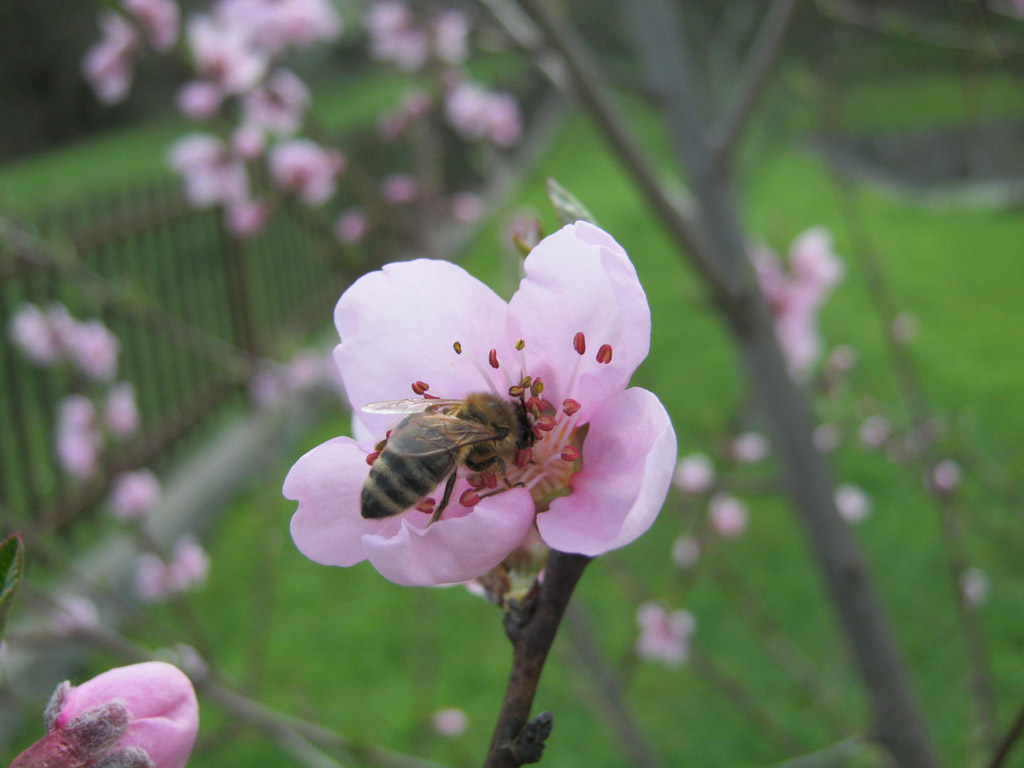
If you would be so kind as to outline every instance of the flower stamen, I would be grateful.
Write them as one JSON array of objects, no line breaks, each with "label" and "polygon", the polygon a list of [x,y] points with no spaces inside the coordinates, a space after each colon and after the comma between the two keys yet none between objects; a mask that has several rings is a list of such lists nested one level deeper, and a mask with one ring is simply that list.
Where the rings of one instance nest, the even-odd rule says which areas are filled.
[{"label": "flower stamen", "polygon": [[608,344],[604,344],[599,348],[596,359],[598,363],[605,364],[609,364],[612,360],[612,347]]}]

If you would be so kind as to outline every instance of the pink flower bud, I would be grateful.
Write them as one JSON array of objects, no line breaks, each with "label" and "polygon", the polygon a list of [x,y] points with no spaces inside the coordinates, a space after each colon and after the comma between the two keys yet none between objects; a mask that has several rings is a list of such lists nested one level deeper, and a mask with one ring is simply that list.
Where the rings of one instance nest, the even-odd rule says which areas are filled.
[{"label": "pink flower bud", "polygon": [[982,605],[987,601],[990,590],[990,582],[985,573],[978,568],[972,567],[963,571],[960,578],[960,587],[965,601],[970,605],[977,607]]},{"label": "pink flower bud", "polygon": [[634,646],[635,653],[640,658],[646,660],[657,660],[671,666],[679,665],[688,659],[690,651],[690,641],[696,627],[696,622],[692,614],[684,610],[676,611],[670,614],[659,605],[648,601],[638,608],[637,617],[640,633]]},{"label": "pink flower bud", "polygon": [[8,336],[32,362],[44,366],[49,366],[56,362],[62,350],[51,328],[46,314],[33,304],[25,303],[20,305],[8,324]]},{"label": "pink flower bud", "polygon": [[931,486],[936,493],[942,496],[950,496],[956,491],[961,482],[962,472],[960,467],[954,460],[946,459],[935,465],[931,472]]},{"label": "pink flower bud", "polygon": [[122,473],[115,478],[110,499],[110,505],[113,516],[121,520],[138,519],[144,516],[159,502],[161,491],[159,480],[151,471],[143,469],[138,471]]},{"label": "pink flower bud", "polygon": [[891,436],[891,427],[888,420],[884,417],[880,415],[873,415],[864,420],[861,426],[859,435],[862,443],[867,447],[878,448],[885,444]]},{"label": "pink flower bud", "polygon": [[[184,768],[192,748],[198,727],[198,706],[191,682],[178,668],[162,662],[148,662],[110,670],[78,686],[59,688],[47,711],[50,730],[67,731],[83,720],[95,716],[102,722],[105,718],[111,721],[111,730],[121,730],[116,743],[108,746],[104,753],[109,754],[134,747],[143,750],[156,768]],[[127,713],[127,723],[118,729],[116,709],[109,705],[120,705]]]},{"label": "pink flower bud", "polygon": [[191,119],[199,121],[206,120],[216,115],[220,109],[224,95],[218,86],[210,82],[202,80],[197,80],[184,84],[179,90],[177,96],[177,104],[179,111]]},{"label": "pink flower bud", "polygon": [[468,717],[463,710],[456,708],[445,708],[434,713],[433,720],[433,725],[435,732],[442,736],[451,737],[457,737],[467,730],[469,723]]},{"label": "pink flower bud", "polygon": [[699,543],[696,539],[686,536],[678,538],[674,543],[672,549],[672,559],[676,566],[683,569],[689,569],[694,567],[699,560],[701,553],[701,548]]},{"label": "pink flower bud", "polygon": [[90,629],[99,626],[99,614],[96,604],[90,599],[82,596],[68,593],[57,597],[57,604],[50,617],[49,628],[52,633],[59,637],[67,637],[83,629]]},{"label": "pink flower bud", "polygon": [[837,487],[835,493],[835,505],[840,516],[849,523],[857,523],[863,520],[871,511],[871,498],[860,488],[854,484],[844,483]]},{"label": "pink flower bud", "polygon": [[717,533],[724,538],[734,538],[740,536],[747,528],[749,515],[745,504],[737,498],[729,494],[719,493],[711,498],[708,511],[711,523]]},{"label": "pink flower bud", "polygon": [[70,352],[73,361],[82,373],[94,380],[101,381],[110,381],[117,372],[117,359],[120,343],[116,336],[99,320],[90,320],[78,325],[70,341]]},{"label": "pink flower bud", "polygon": [[739,434],[733,441],[730,447],[730,451],[736,460],[745,463],[754,463],[764,460],[770,452],[770,445],[768,440],[762,433],[752,431]]},{"label": "pink flower bud", "polygon": [[387,202],[394,204],[404,204],[412,202],[418,196],[418,187],[414,178],[406,174],[393,174],[384,178],[381,183],[381,194]]},{"label": "pink flower bud", "polygon": [[354,207],[344,212],[335,223],[334,233],[339,242],[349,245],[358,244],[364,238],[368,228],[368,220],[362,208]]},{"label": "pink flower bud", "polygon": [[121,382],[111,387],[104,410],[104,420],[111,433],[116,436],[122,438],[130,436],[138,429],[140,417],[136,401],[134,388],[131,383]]},{"label": "pink flower bud", "polygon": [[837,449],[841,441],[842,437],[840,429],[835,423],[829,422],[818,425],[815,429],[813,435],[813,441],[816,448],[823,453],[830,453]]},{"label": "pink flower bud", "polygon": [[713,465],[709,457],[702,453],[693,453],[683,458],[677,465],[673,478],[673,482],[676,487],[685,493],[692,494],[704,493],[710,489],[714,481],[715,474]]}]

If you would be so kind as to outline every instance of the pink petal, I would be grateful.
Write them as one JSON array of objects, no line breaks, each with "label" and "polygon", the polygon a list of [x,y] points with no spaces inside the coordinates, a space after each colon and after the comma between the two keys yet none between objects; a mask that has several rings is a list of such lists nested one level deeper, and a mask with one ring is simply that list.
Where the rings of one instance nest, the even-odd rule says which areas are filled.
[{"label": "pink petal", "polygon": [[[343,294],[335,310],[335,322],[342,341],[335,351],[335,358],[354,412],[369,402],[415,397],[410,385],[421,380],[430,386],[429,394],[445,398],[459,398],[472,391],[487,391],[492,384],[498,393],[506,391],[509,385],[499,372],[487,367],[489,349],[496,348],[499,360],[514,360],[513,353],[502,337],[507,307],[503,300],[488,287],[448,261],[418,260],[390,264],[359,279]],[[393,416],[360,414],[360,418],[380,436],[399,419]],[[461,342],[462,354],[455,354],[453,343]]]},{"label": "pink petal", "polygon": [[[520,337],[526,341],[526,357],[532,376],[540,375],[551,392],[544,396],[556,403],[569,396],[580,401],[585,411],[625,387],[636,368],[648,353],[651,327],[649,306],[633,266],[625,252],[611,236],[589,223],[578,222],[565,227],[541,241],[525,260],[526,277],[510,302],[509,334],[513,343]],[[577,331],[585,334],[586,350],[580,362],[579,382],[573,393],[567,391],[570,376],[579,357],[572,344]],[[611,346],[613,354],[609,365],[596,362],[597,351],[606,344]]]},{"label": "pink petal", "polygon": [[607,399],[594,414],[583,449],[583,469],[572,477],[572,494],[553,500],[548,511],[537,517],[538,530],[547,544],[557,550],[594,556],[628,544],[648,529],[656,517],[666,496],[676,462],[676,437],[667,413],[655,395],[640,388],[630,388]]},{"label": "pink petal", "polygon": [[299,459],[284,479],[283,496],[299,502],[299,506],[291,521],[291,533],[297,547],[306,557],[325,565],[351,566],[367,558],[360,537],[398,526],[393,520],[367,520],[360,515],[360,492],[369,470],[366,460],[367,452],[349,437],[338,437],[314,448]]},{"label": "pink petal", "polygon": [[480,502],[467,514],[457,517],[445,518],[427,528],[416,527],[404,519],[397,535],[367,535],[363,539],[369,559],[379,572],[394,583],[411,586],[430,586],[468,581],[494,568],[527,536],[534,517],[532,500],[525,489],[517,488],[496,495]]}]

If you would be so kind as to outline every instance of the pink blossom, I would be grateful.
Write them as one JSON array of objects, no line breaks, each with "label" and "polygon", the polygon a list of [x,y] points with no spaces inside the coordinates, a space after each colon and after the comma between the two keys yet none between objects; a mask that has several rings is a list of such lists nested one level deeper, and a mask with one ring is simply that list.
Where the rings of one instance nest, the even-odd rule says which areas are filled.
[{"label": "pink blossom", "polygon": [[[300,502],[291,524],[292,537],[303,554],[322,564],[348,566],[367,559],[388,579],[407,586],[466,582],[494,568],[526,539],[534,524],[548,547],[592,556],[630,543],[652,524],[665,497],[675,463],[675,436],[664,408],[653,394],[626,384],[649,348],[650,316],[646,298],[627,255],[609,235],[587,222],[566,226],[540,243],[524,261],[525,277],[509,304],[460,268],[446,261],[419,260],[392,264],[360,278],[341,296],[334,317],[342,341],[334,353],[353,410],[356,439],[341,436],[310,451],[293,466],[284,483],[284,495]],[[551,408],[544,423],[533,410],[523,413],[540,436],[520,464],[505,465],[511,488],[463,506],[469,483],[460,470],[449,505],[439,520],[428,527],[428,516],[414,509],[391,517],[365,520],[360,513],[360,495],[369,470],[367,456],[398,419],[392,415],[361,411],[363,403],[411,396],[413,382],[429,382],[430,394],[453,399],[484,390],[502,394],[525,376],[543,380],[543,409]],[[571,444],[583,424],[589,425],[581,450]],[[459,296],[459,301],[432,302],[430,296]]]},{"label": "pink blossom", "polygon": [[845,483],[838,486],[835,491],[835,505],[840,516],[849,523],[859,523],[870,514],[872,506],[870,497],[858,486],[849,483]]},{"label": "pink blossom", "polygon": [[749,516],[745,503],[731,494],[716,493],[709,502],[708,509],[709,519],[716,532],[724,538],[734,538],[743,534],[747,528]]},{"label": "pink blossom", "polygon": [[164,600],[170,593],[167,575],[167,567],[163,560],[156,554],[147,552],[142,554],[136,559],[134,577],[134,584],[135,592],[141,600],[148,602],[158,602]]},{"label": "pink blossom", "polygon": [[659,661],[671,666],[677,666],[687,661],[690,654],[690,643],[696,628],[696,620],[690,612],[681,610],[669,613],[655,602],[647,602],[638,607],[637,620],[640,632],[634,647],[635,653],[640,659]]},{"label": "pink blossom", "polygon": [[92,86],[98,99],[105,104],[115,104],[124,100],[130,90],[133,74],[132,70],[139,47],[139,36],[135,27],[119,14],[109,12],[103,14],[100,19],[102,39],[88,50],[82,63],[83,74]]},{"label": "pink blossom", "polygon": [[480,196],[473,193],[465,192],[460,192],[451,196],[450,201],[453,219],[467,223],[472,223],[476,221],[483,215],[485,208],[483,201]]},{"label": "pink blossom", "polygon": [[243,96],[243,107],[247,123],[264,129],[270,133],[282,136],[290,136],[300,129],[311,102],[311,95],[307,86],[294,72],[285,68],[277,68],[262,85]]},{"label": "pink blossom", "polygon": [[224,92],[230,94],[244,93],[254,87],[264,75],[268,62],[266,54],[255,47],[244,29],[239,26],[226,23],[222,20],[205,14],[197,14],[188,21],[188,39],[197,72],[203,78],[212,82]]},{"label": "pink blossom", "polygon": [[439,14],[433,25],[433,47],[436,58],[449,66],[457,66],[465,61],[469,53],[469,22],[464,13],[456,10],[445,10]]},{"label": "pink blossom", "polygon": [[57,597],[55,607],[50,616],[49,626],[50,632],[59,637],[68,637],[82,630],[97,628],[100,623],[99,611],[95,603],[90,598],[70,593],[66,593]]},{"label": "pink blossom", "polygon": [[867,447],[876,448],[880,447],[886,443],[889,439],[892,431],[889,421],[883,416],[875,414],[868,417],[862,423],[859,432],[859,436],[862,443]]},{"label": "pink blossom", "polygon": [[334,233],[339,242],[349,245],[359,244],[365,236],[369,225],[365,212],[359,207],[354,207],[345,211],[337,220],[334,227]]},{"label": "pink blossom", "polygon": [[937,463],[932,469],[930,475],[931,486],[938,495],[948,497],[957,491],[962,479],[962,472],[959,464],[949,458]]},{"label": "pink blossom", "polygon": [[244,164],[229,153],[227,148],[219,138],[210,134],[194,133],[181,138],[171,147],[168,157],[170,165],[181,174],[185,183],[185,194],[191,204],[200,208],[207,208],[218,204],[249,199],[249,180]]},{"label": "pink blossom", "polygon": [[684,569],[689,569],[694,567],[699,560],[701,553],[701,547],[699,541],[692,537],[683,536],[676,539],[673,545],[671,554],[673,563],[678,567]]},{"label": "pink blossom", "polygon": [[978,607],[986,603],[990,592],[991,584],[986,574],[975,566],[964,570],[961,574],[959,582],[963,597],[967,604]]},{"label": "pink blossom", "polygon": [[432,720],[434,729],[437,734],[447,737],[456,737],[462,735],[467,729],[469,725],[469,719],[466,713],[462,710],[458,708],[445,708],[434,713]]},{"label": "pink blossom", "polygon": [[368,33],[370,55],[377,60],[393,63],[405,70],[414,71],[423,67],[429,57],[430,49],[430,42],[426,33],[417,27],[412,14],[405,3],[393,0],[372,3],[364,18],[364,25]]},{"label": "pink blossom", "polygon": [[391,174],[383,179],[381,183],[381,194],[387,202],[397,205],[406,204],[415,200],[419,193],[418,185],[415,179],[407,174]]},{"label": "pink blossom", "polygon": [[240,158],[244,160],[253,160],[262,155],[266,147],[266,138],[262,129],[258,126],[250,124],[243,124],[232,133],[230,140],[231,151]]},{"label": "pink blossom", "polygon": [[150,44],[156,51],[166,51],[173,47],[177,40],[180,21],[180,10],[175,0],[121,0],[122,7],[129,13],[142,30]]},{"label": "pink blossom", "polygon": [[160,500],[161,492],[160,483],[155,474],[149,470],[143,469],[137,471],[121,473],[114,479],[112,492],[109,501],[111,512],[115,518],[123,520],[140,519],[153,509]]},{"label": "pink blossom", "polygon": [[792,375],[801,378],[805,377],[820,355],[822,344],[817,326],[817,315],[823,303],[843,274],[843,266],[832,249],[831,236],[823,228],[814,228],[797,237],[790,250],[788,270],[784,269],[775,254],[767,248],[760,248],[753,254],[752,259],[761,287],[774,319],[776,334]]},{"label": "pink blossom", "polygon": [[194,539],[190,537],[182,537],[176,544],[172,559],[168,566],[167,577],[170,590],[175,593],[187,590],[205,581],[209,570],[209,557],[204,548]]},{"label": "pink blossom", "polygon": [[248,387],[250,400],[260,409],[273,409],[284,403],[288,394],[283,374],[276,364],[259,365],[250,378]]},{"label": "pink blossom", "polygon": [[285,367],[284,376],[287,387],[291,392],[300,393],[314,389],[324,381],[327,374],[327,366],[333,367],[333,361],[326,358],[322,352],[312,349],[307,349],[298,353],[290,359]]},{"label": "pink blossom", "polygon": [[316,42],[336,39],[342,30],[341,20],[333,4],[328,0],[220,0],[216,7],[217,16],[227,25],[241,31],[254,47],[272,56],[279,54],[288,46],[305,47]]},{"label": "pink blossom", "polygon": [[251,236],[263,230],[268,219],[270,212],[266,202],[257,200],[237,200],[229,203],[226,210],[226,224],[229,231],[236,236],[243,237]]},{"label": "pink blossom", "polygon": [[[190,681],[178,668],[162,662],[147,662],[110,670],[80,685],[72,687],[66,683],[59,687],[47,709],[46,718],[48,730],[74,729],[76,722],[86,718],[101,721],[106,720],[122,731],[114,744],[106,746],[108,761],[122,750],[137,748],[145,753],[155,768],[185,768],[198,730],[198,704]],[[100,755],[93,755],[88,764],[103,762]]]},{"label": "pink blossom", "polygon": [[517,101],[508,93],[492,93],[478,83],[460,79],[448,88],[445,99],[445,114],[448,121],[458,133],[468,140],[488,139],[501,146],[510,146],[518,142],[521,134],[521,121]]},{"label": "pink blossom", "polygon": [[101,445],[100,436],[96,429],[96,410],[91,401],[80,395],[67,396],[59,405],[56,429],[56,453],[58,462],[64,471],[78,479],[85,479],[95,474],[99,468],[99,458]]},{"label": "pink blossom", "polygon": [[699,494],[707,492],[711,487],[715,478],[714,467],[710,458],[705,453],[692,453],[680,460],[673,475],[673,484],[684,493],[693,494]]},{"label": "pink blossom", "polygon": [[855,348],[848,344],[842,344],[835,347],[830,354],[828,363],[829,367],[837,372],[842,373],[848,372],[856,365],[857,359],[857,352]]},{"label": "pink blossom", "polygon": [[47,315],[34,304],[22,303],[11,318],[8,325],[8,336],[33,363],[48,367],[56,362],[63,351],[60,342],[53,331]]},{"label": "pink blossom", "polygon": [[94,380],[101,381],[109,381],[115,376],[117,369],[117,359],[120,343],[116,336],[99,320],[91,320],[78,324],[70,341],[69,350],[72,360],[83,374]]},{"label": "pink blossom", "polygon": [[919,324],[917,318],[909,312],[901,312],[893,319],[891,331],[894,339],[902,343],[909,343],[916,336],[919,329]]},{"label": "pink blossom", "polygon": [[421,89],[415,88],[407,91],[397,109],[385,115],[378,123],[378,130],[385,139],[394,140],[400,137],[416,122],[428,114],[432,106],[431,97]]},{"label": "pink blossom", "polygon": [[127,382],[119,382],[110,389],[104,411],[103,418],[110,432],[116,437],[125,438],[135,433],[139,426],[140,416],[135,397],[135,391],[133,385]]},{"label": "pink blossom", "polygon": [[199,121],[206,120],[216,115],[220,109],[224,96],[220,88],[212,83],[204,80],[194,80],[183,85],[179,90],[177,96],[177,104],[179,111],[191,119]]},{"label": "pink blossom", "polygon": [[295,139],[277,145],[270,151],[269,162],[271,176],[279,189],[294,194],[307,205],[318,205],[324,203],[333,196],[335,189],[335,178],[344,170],[345,160],[336,150],[326,150],[309,139]]},{"label": "pink blossom", "polygon": [[767,457],[770,451],[770,444],[766,436],[760,432],[750,431],[739,435],[731,442],[730,451],[736,460],[745,463],[754,463],[762,461]]}]

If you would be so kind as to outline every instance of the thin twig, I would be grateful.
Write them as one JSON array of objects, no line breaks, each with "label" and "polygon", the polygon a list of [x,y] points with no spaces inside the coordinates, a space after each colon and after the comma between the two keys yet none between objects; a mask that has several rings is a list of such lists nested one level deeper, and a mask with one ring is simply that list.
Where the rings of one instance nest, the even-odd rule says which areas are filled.
[{"label": "thin twig", "polygon": [[614,729],[632,764],[641,768],[656,768],[663,764],[637,726],[625,698],[620,677],[605,661],[598,646],[592,626],[584,609],[576,602],[569,606],[566,616],[566,630],[583,666],[596,685],[600,693],[600,702],[606,712],[608,721]]},{"label": "thin twig", "polygon": [[541,673],[563,615],[576,585],[590,559],[584,555],[562,553],[552,550],[536,595],[512,610],[506,616],[505,627],[513,646],[513,664],[503,704],[497,720],[484,768],[513,768],[539,760],[544,740],[551,727],[551,715],[544,713],[530,721],[529,716]]},{"label": "thin twig", "polygon": [[714,165],[724,169],[729,166],[736,144],[758,101],[781,52],[800,0],[774,0],[767,10],[746,62],[737,94],[721,124],[714,130],[711,141],[714,148]]},{"label": "thin twig", "polygon": [[860,735],[854,735],[823,749],[768,766],[768,768],[831,768],[848,764],[864,746],[865,738]]},{"label": "thin twig", "polygon": [[1000,741],[987,768],[1001,768],[1015,745],[1017,744],[1024,732],[1024,706],[1022,706],[1007,732]]}]

